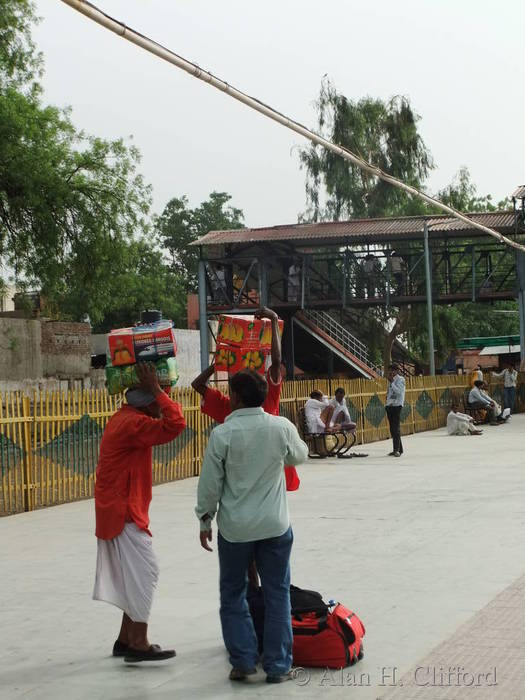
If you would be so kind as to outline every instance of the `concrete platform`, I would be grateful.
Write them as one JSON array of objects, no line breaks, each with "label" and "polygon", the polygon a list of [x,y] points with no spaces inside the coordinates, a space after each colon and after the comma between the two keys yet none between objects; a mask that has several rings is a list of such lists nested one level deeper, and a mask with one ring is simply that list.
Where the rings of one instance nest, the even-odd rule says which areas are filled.
[{"label": "concrete platform", "polygon": [[[121,620],[119,610],[90,600],[94,570],[93,501],[86,501],[0,519],[2,611],[1,615],[0,698],[133,699],[266,697],[335,698],[518,698],[525,693],[525,623],[525,549],[524,545],[525,501],[525,415],[517,415],[505,427],[487,428],[483,437],[448,437],[440,430],[404,438],[405,454],[401,459],[385,457],[391,443],[368,444],[368,459],[312,461],[300,468],[301,489],[290,496],[295,538],[292,563],[294,584],[321,591],[326,599],[337,598],[358,612],[367,626],[364,660],[343,672],[299,671],[297,679],[279,686],[266,685],[261,672],[248,683],[235,686],[225,679],[229,669],[220,634],[216,553],[210,554],[199,548],[194,510],[196,478],[155,488],[151,512],[155,546],[161,565],[161,577],[151,621],[151,640],[177,649],[177,659],[162,664],[129,666],[109,655]],[[486,689],[464,687],[409,686],[416,667],[467,666],[468,673],[486,674],[497,668],[497,686]]]}]

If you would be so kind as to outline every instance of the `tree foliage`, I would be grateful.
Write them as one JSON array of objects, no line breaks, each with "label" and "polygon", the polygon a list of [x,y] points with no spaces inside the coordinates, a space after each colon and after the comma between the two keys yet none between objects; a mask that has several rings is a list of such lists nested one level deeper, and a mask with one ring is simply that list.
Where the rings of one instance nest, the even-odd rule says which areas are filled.
[{"label": "tree foliage", "polygon": [[[347,148],[388,173],[419,189],[424,189],[428,175],[433,166],[433,159],[418,130],[419,117],[412,108],[407,98],[398,96],[386,101],[369,97],[354,102],[339,93],[326,77],[322,82],[316,106],[318,132],[328,139]],[[382,181],[372,177],[353,164],[318,146],[312,145],[300,150],[300,165],[306,172],[306,211],[300,219],[308,221],[382,217],[437,213],[421,201]],[[515,302],[501,302],[492,305],[463,303],[452,307],[434,306],[433,311],[435,345],[438,363],[445,360],[460,338],[472,335],[516,333],[517,317],[498,315],[495,311],[515,308]],[[393,343],[399,335],[410,341],[410,349],[422,358],[429,358],[426,306],[413,305],[409,311],[396,309],[369,309],[358,324],[359,333],[376,359],[382,354],[384,364],[388,364]],[[494,203],[490,195],[480,196],[467,168],[462,166],[449,186],[437,193],[437,198],[463,212],[491,211],[509,206],[507,201]]]},{"label": "tree foliage", "polygon": [[[415,113],[406,97],[396,96],[387,102],[369,97],[354,102],[338,92],[326,76],[322,82],[319,97],[316,103],[317,115],[317,131],[327,139],[352,151],[379,168],[415,187],[421,187],[433,165],[432,158],[418,131],[419,116]],[[403,214],[415,214],[421,211],[421,203],[398,189],[366,173],[362,169],[328,150],[312,144],[300,151],[301,167],[306,170],[306,186],[307,210],[303,218],[310,221],[391,216]]]},{"label": "tree foliage", "polygon": [[38,86],[32,81],[40,75],[42,67],[42,55],[36,51],[31,34],[31,27],[37,20],[34,3],[29,0],[3,0],[0,4],[0,90],[10,87],[32,90]]},{"label": "tree foliage", "polygon": [[505,209],[509,207],[509,200],[504,200],[494,203],[491,194],[483,196],[479,195],[477,188],[472,181],[470,173],[466,166],[462,166],[458,171],[453,179],[452,183],[437,193],[437,198],[444,203],[462,212],[467,212],[471,213],[493,211]]},{"label": "tree foliage", "polygon": [[208,232],[215,230],[237,229],[244,227],[244,216],[242,210],[228,204],[231,200],[231,196],[224,192],[212,192],[207,199],[194,209],[189,208],[187,197],[174,198],[169,201],[161,215],[157,218],[155,226],[157,236],[161,245],[166,251],[170,259],[172,271],[180,276],[187,291],[194,292],[197,288],[197,277],[199,253],[198,247],[189,245]]},{"label": "tree foliage", "polygon": [[159,248],[151,238],[149,222],[150,189],[138,171],[140,159],[138,150],[120,139],[109,141],[76,130],[68,111],[43,104],[41,87],[36,83],[42,64],[31,37],[31,27],[35,19],[33,3],[26,0],[3,0],[0,11],[0,258],[5,269],[11,270],[18,287],[35,287],[42,291],[48,315],[79,320],[87,313],[97,329],[107,330],[110,325],[134,322],[142,308],[160,307],[165,313],[183,321],[184,294],[180,281],[166,266]]}]

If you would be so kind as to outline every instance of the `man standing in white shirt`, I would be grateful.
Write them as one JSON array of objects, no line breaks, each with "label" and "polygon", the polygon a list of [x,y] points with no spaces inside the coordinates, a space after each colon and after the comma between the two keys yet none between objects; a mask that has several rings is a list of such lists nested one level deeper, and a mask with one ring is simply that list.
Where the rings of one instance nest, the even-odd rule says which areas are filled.
[{"label": "man standing in white shirt", "polygon": [[331,424],[340,424],[343,431],[352,431],[356,429],[356,424],[351,418],[345,399],[345,390],[341,387],[335,390],[334,398],[329,401],[329,405],[334,408]]},{"label": "man standing in white shirt", "polygon": [[481,435],[483,431],[477,429],[474,425],[474,418],[458,411],[460,405],[455,401],[451,406],[451,410],[447,417],[447,431],[448,435],[459,435],[463,436],[468,435]]},{"label": "man standing in white shirt", "polygon": [[405,379],[399,372],[399,367],[395,364],[389,365],[387,377],[389,381],[385,408],[390,429],[390,433],[393,440],[393,450],[388,456],[400,457],[403,453],[400,428],[401,412],[404,404],[405,394]]},{"label": "man standing in white shirt", "polygon": [[492,372],[492,376],[496,378],[504,378],[504,409],[509,409],[511,414],[514,408],[518,373],[511,362],[506,362],[504,365],[504,369],[500,372]]}]

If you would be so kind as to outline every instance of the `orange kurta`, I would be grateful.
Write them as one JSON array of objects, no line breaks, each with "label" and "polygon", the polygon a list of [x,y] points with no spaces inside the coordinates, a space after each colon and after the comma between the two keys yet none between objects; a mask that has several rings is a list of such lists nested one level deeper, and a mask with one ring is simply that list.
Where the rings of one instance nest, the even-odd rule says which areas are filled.
[{"label": "orange kurta", "polygon": [[169,443],[182,432],[186,425],[180,405],[172,401],[164,392],[155,397],[162,409],[162,419],[155,419],[128,405],[124,406],[113,415],[107,425],[102,438],[96,475],[95,498],[96,524],[96,537],[106,540],[112,539],[121,533],[126,522],[133,522],[141,529],[149,533],[149,506],[152,496],[152,446]]}]

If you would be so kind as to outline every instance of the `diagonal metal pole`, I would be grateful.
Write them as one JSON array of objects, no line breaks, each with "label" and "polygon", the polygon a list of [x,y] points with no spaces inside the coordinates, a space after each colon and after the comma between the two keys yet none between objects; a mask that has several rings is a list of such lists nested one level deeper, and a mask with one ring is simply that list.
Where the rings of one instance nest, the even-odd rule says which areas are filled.
[{"label": "diagonal metal pole", "polygon": [[111,17],[86,0],[61,0],[63,2],[102,26],[130,42],[185,71],[194,77],[207,83],[246,105],[308,139],[312,142],[329,150],[374,176],[432,205],[464,222],[469,226],[480,230],[504,244],[525,252],[525,246],[472,219],[453,208],[392,176],[364,160],[346,148],[333,143],[260,101],[235,88],[225,81],[169,50],[145,36]]},{"label": "diagonal metal pole", "polygon": [[425,221],[424,228],[424,248],[425,266],[426,288],[427,313],[428,325],[429,359],[430,371],[430,375],[435,376],[434,340],[433,325],[432,302],[432,283],[431,276],[430,255],[428,229],[428,225]]},{"label": "diagonal metal pole", "polygon": [[205,261],[200,258],[198,265],[198,291],[199,313],[200,352],[201,370],[207,369],[209,363],[209,342],[208,327],[207,304],[207,295],[206,272]]}]

